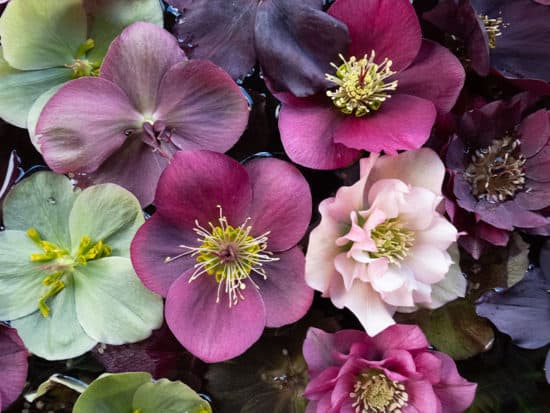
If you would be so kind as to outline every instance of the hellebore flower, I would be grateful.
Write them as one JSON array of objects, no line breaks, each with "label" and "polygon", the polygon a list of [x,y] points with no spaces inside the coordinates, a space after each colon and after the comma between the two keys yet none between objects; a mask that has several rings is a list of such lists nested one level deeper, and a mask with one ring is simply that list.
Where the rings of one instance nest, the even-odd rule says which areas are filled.
[{"label": "hellebore flower", "polygon": [[[333,85],[327,93],[301,99],[287,93],[276,94],[282,104],[279,119],[279,126],[282,142],[290,158],[298,164],[317,169],[333,169],[347,166],[359,157],[359,150],[396,154],[397,150],[418,148],[428,140],[437,112],[446,113],[452,108],[463,85],[465,74],[460,62],[446,49],[430,41],[422,40],[419,22],[412,6],[408,0],[336,0],[327,13],[347,24],[351,38],[351,46],[346,50],[341,50],[340,62],[333,62],[333,72],[326,75]],[[433,79],[433,72],[439,73],[437,83]]]},{"label": "hellebore flower", "polygon": [[440,215],[437,208],[442,199],[441,188],[445,172],[443,164],[433,150],[424,148],[414,151],[405,152],[393,157],[379,157],[375,154],[361,160],[361,179],[352,186],[339,188],[335,197],[324,200],[319,206],[322,222],[311,232],[306,259],[306,283],[330,298],[337,308],[347,307],[356,315],[368,334],[373,335],[394,323],[392,316],[395,311],[413,311],[418,307],[436,308],[464,294],[467,282],[447,251],[457,238],[456,228]]},{"label": "hellebore flower", "polygon": [[271,0],[267,1],[253,0],[168,0],[167,2],[181,10],[183,16],[179,18],[174,26],[174,32],[183,48],[191,58],[204,58],[209,59],[226,70],[235,79],[243,78],[252,68],[258,59],[264,74],[270,78],[273,88],[278,91],[290,91],[298,96],[312,95],[328,86],[324,75],[330,68],[330,62],[336,58],[340,50],[344,50],[349,45],[349,35],[345,25],[322,11],[323,0]]},{"label": "hellebore flower", "polygon": [[99,342],[110,344],[120,344],[143,340],[162,324],[162,300],[143,286],[133,270],[129,256],[130,240],[144,220],[138,201],[132,194],[117,185],[107,184],[90,187],[82,191],[74,189],[68,178],[49,172],[39,172],[15,185],[4,201],[4,224],[7,230],[0,232],[0,320],[10,320],[31,352],[45,359],[67,359],[83,354]]},{"label": "hellebore flower", "polygon": [[318,329],[310,328],[303,347],[305,358],[309,368],[310,380],[304,394],[310,401],[305,413],[347,412],[352,413],[463,413],[472,402],[477,385],[466,380],[460,376],[451,357],[441,352],[428,350],[429,343],[419,327],[410,325],[393,325],[373,337],[356,330],[343,330],[330,334]]},{"label": "hellebore flower", "polygon": [[136,413],[158,413],[162,412],[179,413],[212,413],[210,405],[189,387],[180,381],[173,382],[166,379],[161,379],[153,382],[150,374],[142,372],[135,373],[109,374],[101,376],[89,385],[77,400],[74,406],[73,413],[115,413],[127,412]]},{"label": "hellebore flower", "polygon": [[131,256],[136,272],[147,287],[166,298],[166,321],[171,330],[184,347],[197,357],[207,362],[223,361],[240,355],[259,339],[264,327],[278,327],[296,321],[306,313],[311,304],[313,292],[304,282],[304,256],[296,244],[303,237],[311,216],[311,196],[307,182],[291,164],[272,158],[255,159],[242,165],[224,155],[208,151],[183,151],[176,154],[160,179],[155,198],[156,212],[139,230],[131,244]]},{"label": "hellebore flower", "polygon": [[0,36],[2,40],[2,47],[0,51],[0,115],[5,121],[26,129],[30,111],[39,113],[48,98],[63,84],[73,78],[84,76],[97,76],[102,59],[111,41],[127,26],[136,21],[147,21],[162,27],[163,21],[162,11],[158,0],[59,0],[52,1],[33,0],[11,0],[0,18]]},{"label": "hellebore flower", "polygon": [[86,173],[93,183],[114,182],[132,191],[144,206],[151,203],[160,174],[176,151],[201,148],[224,152],[236,142],[246,127],[248,116],[247,101],[231,78],[218,67],[207,61],[188,61],[174,38],[165,30],[149,23],[135,23],[127,28],[112,43],[102,65],[99,78],[86,77],[74,80],[61,88],[43,109],[36,128],[38,143],[48,165],[57,173]]},{"label": "hellebore flower", "polygon": [[18,335],[16,330],[0,323],[0,370],[2,373],[2,379],[0,382],[0,412],[14,401],[15,401],[22,391],[26,382],[28,366],[27,357],[28,359],[28,353],[21,339]]},{"label": "hellebore flower", "polygon": [[453,190],[458,206],[475,214],[477,219],[502,230],[510,231],[516,228],[529,229],[545,235],[550,234],[549,220],[542,215],[538,211],[550,206],[550,175],[548,171],[548,158],[550,151],[550,111],[542,109],[524,117],[522,113],[521,103],[514,100],[510,102],[496,101],[464,114],[459,125],[458,135],[450,145],[447,154],[446,163],[452,174]]}]

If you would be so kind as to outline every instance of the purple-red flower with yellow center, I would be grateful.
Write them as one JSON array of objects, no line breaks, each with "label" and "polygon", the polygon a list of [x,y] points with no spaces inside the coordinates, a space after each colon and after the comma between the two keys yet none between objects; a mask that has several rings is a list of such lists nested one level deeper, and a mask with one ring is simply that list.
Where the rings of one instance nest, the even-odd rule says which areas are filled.
[{"label": "purple-red flower with yellow center", "polygon": [[[307,98],[298,98],[288,93],[275,94],[282,102],[279,123],[282,142],[290,158],[298,164],[317,169],[332,169],[347,166],[359,157],[359,150],[396,154],[400,149],[414,149],[420,147],[428,138],[437,113],[446,113],[452,108],[463,85],[465,74],[460,62],[446,49],[430,41],[422,40],[420,27],[415,11],[408,0],[337,0],[328,11],[329,15],[347,24],[352,42],[347,51],[342,49],[339,62],[333,62],[334,71],[325,76],[333,85],[327,92]],[[433,77],[434,72],[439,74],[436,82]]]},{"label": "purple-red flower with yellow center", "polygon": [[304,282],[304,255],[296,245],[305,233],[311,214],[311,196],[307,182],[292,164],[272,158],[254,159],[243,165],[224,155],[208,151],[183,151],[177,153],[160,178],[155,198],[156,212],[140,229],[132,242],[131,255],[136,272],[147,287],[166,297],[166,320],[173,333],[187,350],[206,362],[218,362],[238,356],[257,341],[265,327],[278,327],[296,321],[306,313],[311,304],[313,292]]},{"label": "purple-red flower with yellow center", "polygon": [[306,283],[331,299],[337,308],[347,307],[356,315],[368,333],[374,335],[394,323],[392,316],[395,311],[414,311],[418,306],[435,308],[464,294],[467,283],[447,251],[456,240],[458,231],[437,210],[442,199],[441,190],[445,169],[437,154],[430,149],[421,149],[402,153],[396,157],[372,155],[361,160],[361,179],[352,186],[340,188],[335,196],[320,203],[321,223],[311,232],[306,259]]}]

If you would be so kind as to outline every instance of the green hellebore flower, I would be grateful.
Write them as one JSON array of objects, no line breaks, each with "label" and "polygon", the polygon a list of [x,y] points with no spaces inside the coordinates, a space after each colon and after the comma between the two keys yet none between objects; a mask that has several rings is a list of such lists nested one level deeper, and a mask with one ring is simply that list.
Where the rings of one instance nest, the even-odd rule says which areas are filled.
[{"label": "green hellebore flower", "polygon": [[82,190],[74,189],[69,179],[51,172],[38,172],[15,186],[4,200],[4,224],[7,230],[0,232],[0,320],[11,320],[30,352],[50,360],[71,358],[83,354],[99,342],[110,344],[121,344],[143,340],[162,324],[163,316],[162,299],[144,287],[134,271],[129,256],[129,245],[135,233],[144,221],[139,202],[130,192],[115,184],[96,185]]},{"label": "green hellebore flower", "polygon": [[127,26],[138,21],[144,21],[156,24],[162,27],[163,22],[162,9],[158,0],[11,0],[0,18],[0,35],[2,43],[0,50],[0,116],[6,121],[22,128],[33,126],[42,108],[49,99],[62,85],[73,78],[98,75],[101,63],[111,41]]},{"label": "green hellebore flower", "polygon": [[138,372],[139,373],[127,373],[103,375],[90,384],[78,399],[72,413],[118,413],[122,412],[133,413],[212,413],[210,405],[196,394],[191,388],[179,381],[174,382],[164,379],[153,382],[150,374]]}]

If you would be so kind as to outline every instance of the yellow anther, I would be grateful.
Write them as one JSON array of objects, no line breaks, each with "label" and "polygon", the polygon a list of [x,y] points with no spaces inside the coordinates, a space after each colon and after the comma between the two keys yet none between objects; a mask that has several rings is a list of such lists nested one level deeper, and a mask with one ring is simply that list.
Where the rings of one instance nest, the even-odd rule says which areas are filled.
[{"label": "yellow anther", "polygon": [[50,289],[44,294],[40,296],[38,306],[41,313],[44,318],[48,317],[50,313],[50,307],[46,304],[46,300],[54,296],[58,293],[65,288],[65,284],[62,280],[58,280],[54,281],[50,284]]}]

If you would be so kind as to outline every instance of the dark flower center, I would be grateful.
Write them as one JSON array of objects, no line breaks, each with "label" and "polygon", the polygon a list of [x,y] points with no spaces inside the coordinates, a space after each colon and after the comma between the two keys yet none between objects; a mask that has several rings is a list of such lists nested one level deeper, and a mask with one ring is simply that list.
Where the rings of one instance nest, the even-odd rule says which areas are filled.
[{"label": "dark flower center", "polygon": [[355,401],[352,405],[355,409],[356,413],[400,413],[402,407],[406,405],[408,400],[408,394],[406,393],[404,385],[398,382],[390,380],[383,372],[375,369],[370,369],[359,375],[350,396]]},{"label": "dark flower center", "polygon": [[520,141],[511,136],[506,136],[502,139],[493,141],[488,147],[476,150],[472,156],[471,161],[464,173],[464,177],[471,185],[473,195],[479,200],[486,200],[493,203],[500,202],[513,198],[516,192],[524,188],[525,182],[525,176],[524,167],[526,160],[525,156],[519,151]]},{"label": "dark flower center", "polygon": [[143,129],[144,133],[142,136],[142,140],[153,149],[153,152],[157,152],[166,159],[171,159],[173,153],[179,149],[173,142],[172,137],[176,129],[168,127],[164,122],[158,120],[153,123],[149,122],[143,122]]}]

